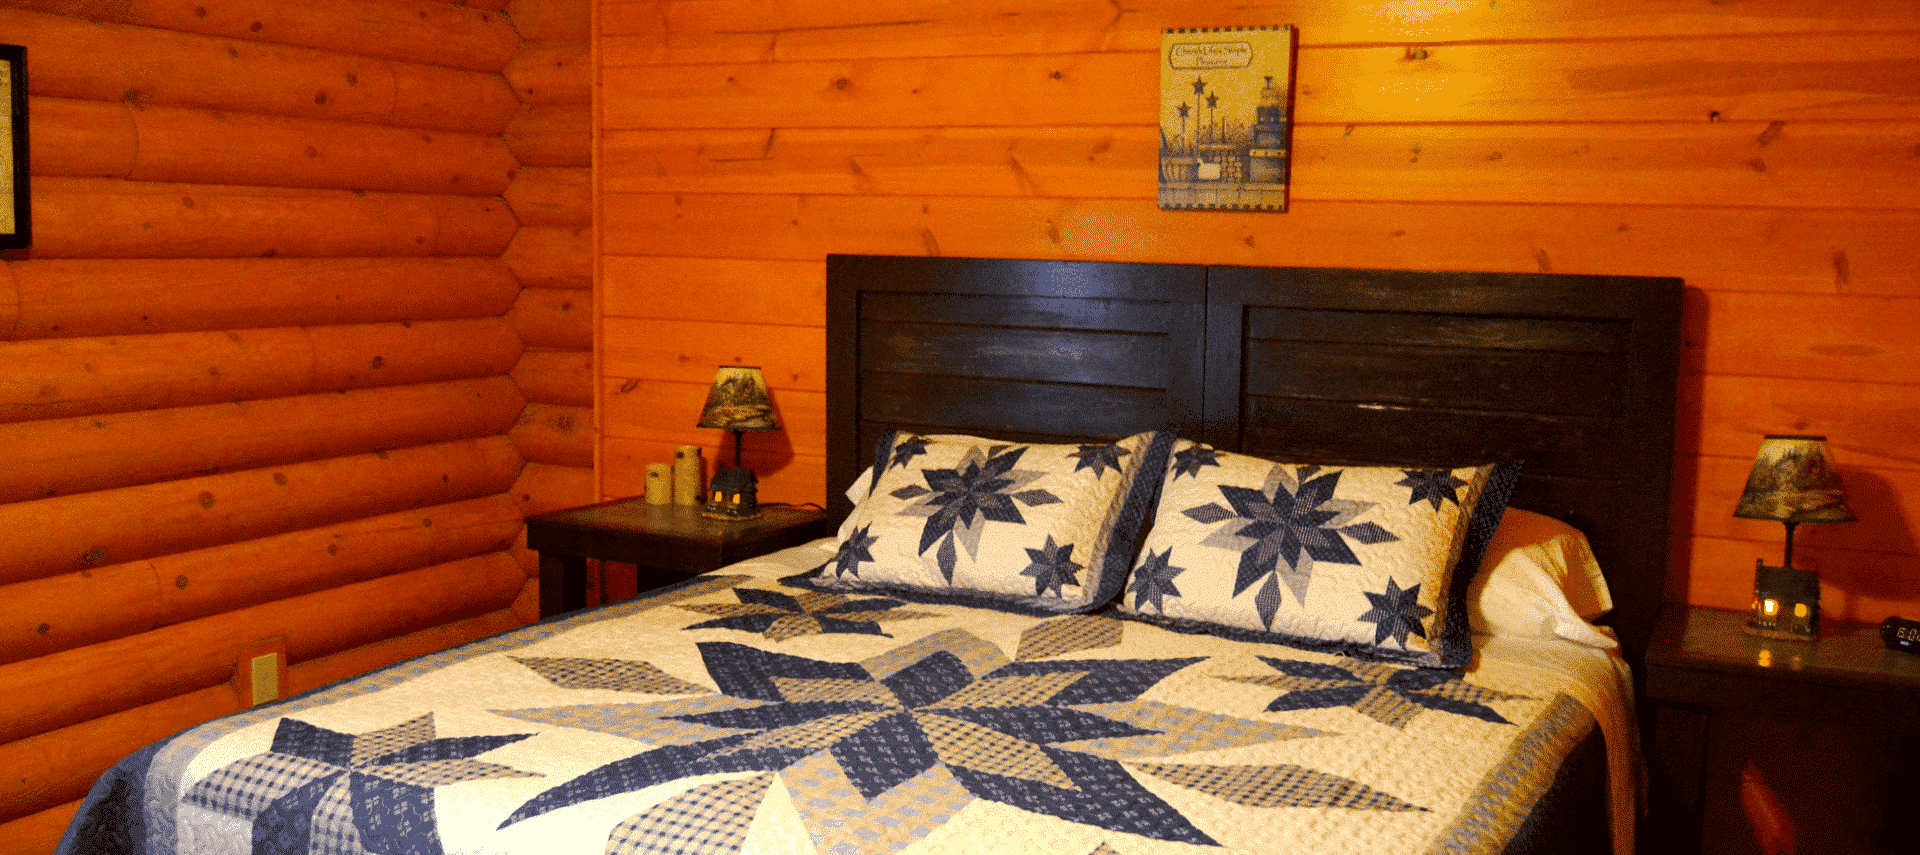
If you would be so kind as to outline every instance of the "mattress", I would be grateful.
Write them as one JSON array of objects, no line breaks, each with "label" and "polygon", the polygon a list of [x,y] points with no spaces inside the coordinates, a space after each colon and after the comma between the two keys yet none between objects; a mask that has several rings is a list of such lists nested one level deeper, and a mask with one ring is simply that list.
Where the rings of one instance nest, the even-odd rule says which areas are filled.
[{"label": "mattress", "polygon": [[1274,645],[1179,633],[1099,613],[1035,617],[982,608],[803,590],[779,581],[831,559],[831,540],[753,560],[621,603],[553,619],[195,727],[126,758],[95,785],[57,851],[64,853],[880,853],[1043,852],[1062,855],[1285,851],[1343,853],[1498,852],[1594,838],[1591,818],[1611,794],[1615,836],[1631,826],[1632,733],[1627,675],[1616,654],[1567,642],[1479,636],[1475,663],[1463,673],[1395,666]]}]

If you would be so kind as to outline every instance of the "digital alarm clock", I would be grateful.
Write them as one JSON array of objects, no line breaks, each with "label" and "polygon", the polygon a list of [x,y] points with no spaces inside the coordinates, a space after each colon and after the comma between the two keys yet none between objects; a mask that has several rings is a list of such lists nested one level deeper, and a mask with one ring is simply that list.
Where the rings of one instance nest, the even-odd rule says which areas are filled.
[{"label": "digital alarm clock", "polygon": [[1884,644],[1888,649],[1920,655],[1920,621],[1897,617],[1889,617],[1880,625],[1880,633]]}]

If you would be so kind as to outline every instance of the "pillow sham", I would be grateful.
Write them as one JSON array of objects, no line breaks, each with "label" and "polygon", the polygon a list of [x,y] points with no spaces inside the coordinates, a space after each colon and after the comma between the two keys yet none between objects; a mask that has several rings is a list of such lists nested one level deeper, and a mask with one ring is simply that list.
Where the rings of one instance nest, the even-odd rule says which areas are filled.
[{"label": "pillow sham", "polygon": [[1488,545],[1479,570],[1469,587],[1468,606],[1471,628],[1476,633],[1563,639],[1603,649],[1618,648],[1618,642],[1592,625],[1591,621],[1613,608],[1610,592],[1584,533],[1555,518],[1517,508],[1508,508]]},{"label": "pillow sham", "polygon": [[1123,583],[1173,441],[1172,433],[1144,432],[1111,443],[1077,444],[1010,443],[966,435],[917,435],[895,431],[879,439],[872,471],[863,477],[853,513],[841,524],[836,558],[798,582],[826,591],[887,591],[918,599],[1016,607],[1039,612],[1084,612],[1111,600]]},{"label": "pillow sham", "polygon": [[1178,628],[1344,653],[1363,658],[1435,668],[1463,669],[1472,659],[1470,632],[1464,601],[1469,582],[1507,502],[1521,465],[1518,461],[1450,469],[1323,465],[1262,459],[1181,440],[1171,453],[1154,518],[1118,612]]}]

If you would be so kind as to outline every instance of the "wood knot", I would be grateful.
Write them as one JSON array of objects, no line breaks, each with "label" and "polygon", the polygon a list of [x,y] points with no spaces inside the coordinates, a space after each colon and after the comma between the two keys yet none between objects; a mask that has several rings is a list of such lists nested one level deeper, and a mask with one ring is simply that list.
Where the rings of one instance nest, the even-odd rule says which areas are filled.
[{"label": "wood knot", "polygon": [[102,547],[96,547],[83,554],[80,558],[81,563],[90,565],[99,563],[105,560],[107,556],[106,550]]},{"label": "wood knot", "polygon": [[376,355],[371,361],[371,367],[374,369],[380,369],[384,367],[384,360],[383,356]]},{"label": "wood knot", "polygon": [[37,633],[44,636],[50,633],[51,628],[49,624],[42,622],[36,629]]},{"label": "wood knot", "polygon": [[211,492],[203,491],[197,497],[198,504],[204,508],[211,508],[217,500]]},{"label": "wood knot", "polygon": [[283,473],[275,472],[272,477],[273,480],[276,485],[284,486],[288,484],[288,478]]},{"label": "wood knot", "polygon": [[189,583],[188,577],[184,575],[178,575],[174,583],[178,589],[184,589],[188,587]]},{"label": "wood knot", "polygon": [[843,76],[834,79],[831,84],[834,89],[840,91],[845,91],[850,88],[851,82],[849,78]]},{"label": "wood knot", "polygon": [[317,105],[326,105],[328,98],[326,91],[321,91],[315,94],[313,101]]}]

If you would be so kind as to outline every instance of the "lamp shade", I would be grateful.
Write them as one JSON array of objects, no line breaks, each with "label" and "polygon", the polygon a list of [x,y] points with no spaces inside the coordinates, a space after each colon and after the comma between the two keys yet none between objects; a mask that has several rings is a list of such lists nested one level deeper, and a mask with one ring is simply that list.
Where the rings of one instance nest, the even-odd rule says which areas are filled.
[{"label": "lamp shade", "polygon": [[702,411],[698,427],[724,429],[736,431],[771,431],[779,428],[779,421],[771,405],[768,389],[759,367],[720,366]]},{"label": "lamp shade", "polygon": [[1856,520],[1846,503],[1844,491],[1826,448],[1824,436],[1769,435],[1764,437],[1736,512],[1735,517],[1795,523],[1836,523]]}]

